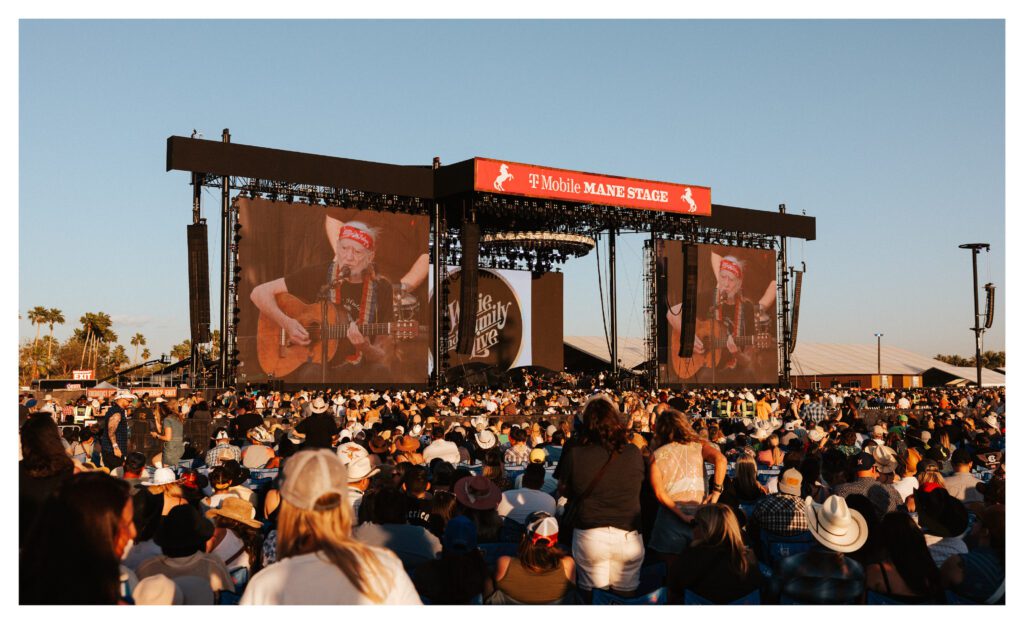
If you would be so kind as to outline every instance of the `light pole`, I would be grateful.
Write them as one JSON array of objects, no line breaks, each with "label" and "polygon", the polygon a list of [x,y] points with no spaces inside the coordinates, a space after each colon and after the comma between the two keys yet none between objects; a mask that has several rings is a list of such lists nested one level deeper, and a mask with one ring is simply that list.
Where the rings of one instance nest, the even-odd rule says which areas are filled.
[{"label": "light pole", "polygon": [[881,366],[880,362],[881,346],[881,337],[885,335],[882,333],[874,333],[877,340],[877,373],[879,377],[879,383],[882,388],[883,382],[881,376]]},{"label": "light pole", "polygon": [[970,249],[972,253],[973,279],[974,317],[974,325],[971,329],[974,331],[976,340],[976,363],[977,385],[980,389],[982,384],[981,375],[981,336],[983,329],[980,322],[979,313],[978,288],[977,259],[977,255],[981,249],[988,251],[991,246],[986,243],[959,244],[960,249]]}]

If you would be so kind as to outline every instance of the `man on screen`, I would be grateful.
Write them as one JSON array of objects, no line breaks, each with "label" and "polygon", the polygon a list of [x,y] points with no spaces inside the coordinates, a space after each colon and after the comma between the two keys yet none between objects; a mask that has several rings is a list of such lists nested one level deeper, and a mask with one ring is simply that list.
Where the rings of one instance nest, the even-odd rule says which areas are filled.
[{"label": "man on screen", "polygon": [[[362,222],[352,220],[335,228],[330,222],[336,220],[328,218],[327,229],[329,234],[336,231],[331,243],[335,253],[331,261],[304,267],[289,275],[255,286],[250,298],[262,314],[284,329],[290,343],[296,345],[310,345],[312,341],[309,331],[300,321],[285,314],[276,303],[277,294],[288,293],[309,304],[317,303],[323,297],[340,312],[339,317],[348,321],[348,326],[328,367],[338,371],[328,377],[341,377],[348,381],[371,381],[385,376],[395,346],[390,335],[364,336],[359,327],[369,323],[387,323],[393,320],[393,288],[388,280],[376,274],[373,265],[379,232]],[[322,372],[320,365],[308,363],[289,376],[298,381],[319,379]]]},{"label": "man on screen", "polygon": [[[716,279],[716,286],[710,296],[710,306],[705,310],[698,311],[698,320],[710,320],[711,334],[698,332],[694,339],[693,354],[703,357],[703,365],[692,379],[698,382],[747,382],[755,379],[758,366],[756,337],[760,327],[762,332],[770,317],[767,311],[775,302],[776,284],[774,280],[769,283],[759,301],[755,302],[743,294],[745,264],[734,256],[724,256],[711,252],[712,269]],[[681,317],[682,303],[670,308],[667,315],[671,330],[678,335],[681,331]],[[711,339],[723,348],[716,349],[714,344],[705,344],[703,339]],[[706,297],[699,297],[697,301],[707,301]]]}]

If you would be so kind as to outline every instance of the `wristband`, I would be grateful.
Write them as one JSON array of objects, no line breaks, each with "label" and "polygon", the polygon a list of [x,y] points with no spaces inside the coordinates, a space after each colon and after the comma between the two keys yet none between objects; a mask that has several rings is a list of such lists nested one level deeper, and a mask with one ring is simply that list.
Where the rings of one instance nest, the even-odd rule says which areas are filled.
[{"label": "wristband", "polygon": [[722,493],[724,490],[724,485],[722,484],[717,484],[713,483],[710,488],[711,492],[716,493]]}]

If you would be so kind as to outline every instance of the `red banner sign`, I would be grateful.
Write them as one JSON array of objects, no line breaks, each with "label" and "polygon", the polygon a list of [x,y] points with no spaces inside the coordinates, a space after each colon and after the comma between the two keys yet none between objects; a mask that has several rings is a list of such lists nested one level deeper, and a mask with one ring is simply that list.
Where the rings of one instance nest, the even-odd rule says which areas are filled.
[{"label": "red banner sign", "polygon": [[707,187],[594,174],[484,158],[475,158],[475,174],[474,187],[477,191],[650,210],[706,216],[711,215],[711,189]]}]

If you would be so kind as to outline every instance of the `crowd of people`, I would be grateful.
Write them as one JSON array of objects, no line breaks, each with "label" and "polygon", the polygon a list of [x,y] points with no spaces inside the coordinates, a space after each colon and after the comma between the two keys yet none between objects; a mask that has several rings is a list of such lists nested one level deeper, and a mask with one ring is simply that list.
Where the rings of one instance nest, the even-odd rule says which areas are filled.
[{"label": "crowd of people", "polygon": [[[250,388],[170,399],[119,392],[106,400],[20,398],[20,597],[22,604],[705,604],[1000,603],[1005,601],[1005,388],[989,388],[818,391],[722,389],[646,392],[536,383],[504,389],[274,391]],[[187,420],[210,420],[209,439],[186,438]],[[146,427],[152,443],[133,449],[130,427]]]}]

